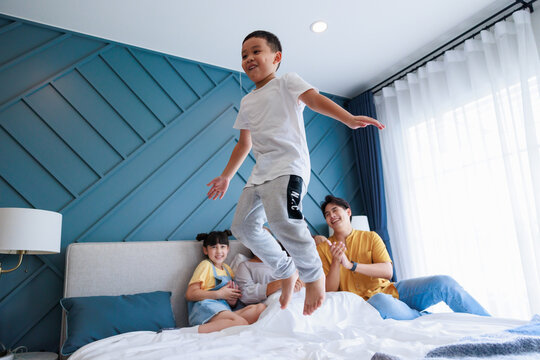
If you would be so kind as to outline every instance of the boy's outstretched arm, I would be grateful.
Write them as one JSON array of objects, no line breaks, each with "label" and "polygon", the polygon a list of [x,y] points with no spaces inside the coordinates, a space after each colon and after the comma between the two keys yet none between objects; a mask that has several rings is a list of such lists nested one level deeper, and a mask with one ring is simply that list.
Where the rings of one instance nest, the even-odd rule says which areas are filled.
[{"label": "boy's outstretched arm", "polygon": [[208,198],[214,200],[218,198],[222,199],[228,189],[229,183],[232,178],[244,161],[252,147],[251,135],[249,130],[245,129],[241,129],[238,143],[235,145],[230,158],[222,174],[211,181],[207,186],[212,186],[207,195]]},{"label": "boy's outstretched arm", "polygon": [[356,116],[351,114],[340,106],[325,96],[320,94],[312,88],[299,96],[299,100],[306,104],[312,110],[319,113],[333,118],[343,123],[352,129],[356,129],[361,127],[365,127],[369,125],[374,125],[379,129],[383,129],[386,127],[377,120],[367,116]]}]

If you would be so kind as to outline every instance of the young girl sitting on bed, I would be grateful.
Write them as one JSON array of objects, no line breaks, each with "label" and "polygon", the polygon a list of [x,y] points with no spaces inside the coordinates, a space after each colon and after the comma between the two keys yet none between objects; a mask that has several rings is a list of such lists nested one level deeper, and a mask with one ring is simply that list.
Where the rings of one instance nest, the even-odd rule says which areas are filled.
[{"label": "young girl sitting on bed", "polygon": [[209,258],[202,261],[196,268],[188,286],[185,296],[188,302],[189,325],[194,326],[199,325],[198,333],[207,333],[221,330],[232,326],[253,324],[266,307],[264,304],[251,305],[233,312],[232,310],[241,296],[241,292],[233,280],[234,274],[231,268],[225,262],[229,249],[229,242],[228,238],[231,234],[230,229],[221,232],[217,231],[197,235],[196,239],[203,242],[203,252]]}]

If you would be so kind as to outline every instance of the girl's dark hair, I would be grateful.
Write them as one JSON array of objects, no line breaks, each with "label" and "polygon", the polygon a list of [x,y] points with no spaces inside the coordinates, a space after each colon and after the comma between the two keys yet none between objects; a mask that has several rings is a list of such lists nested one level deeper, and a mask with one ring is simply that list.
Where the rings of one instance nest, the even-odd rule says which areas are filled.
[{"label": "girl's dark hair", "polygon": [[[282,47],[279,38],[275,35],[274,34],[267,31],[261,30],[256,30],[246,36],[242,43],[243,45],[248,39],[253,38],[260,38],[265,39],[268,45],[273,52],[282,52]],[[279,69],[280,64],[278,64],[278,68],[275,70]]]},{"label": "girl's dark hair", "polygon": [[203,241],[203,247],[212,246],[218,244],[223,244],[229,246],[229,241],[228,236],[232,235],[231,231],[227,229],[223,231],[213,231],[209,233],[201,233],[196,236],[196,240]]}]

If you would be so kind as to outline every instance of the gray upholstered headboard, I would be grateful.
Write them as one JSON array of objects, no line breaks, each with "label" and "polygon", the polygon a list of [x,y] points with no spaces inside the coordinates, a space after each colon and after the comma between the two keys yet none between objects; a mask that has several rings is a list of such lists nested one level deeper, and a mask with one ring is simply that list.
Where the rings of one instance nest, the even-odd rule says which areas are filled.
[{"label": "gray upholstered headboard", "polygon": [[[78,243],[69,244],[66,255],[66,266],[64,290],[64,297],[71,297],[132,294],[144,292],[159,291],[172,291],[171,301],[177,327],[187,326],[187,305],[184,296],[188,283],[197,264],[204,258],[201,242],[193,240],[179,241],[127,242]],[[237,240],[231,240],[230,245],[230,251],[226,262],[230,264],[236,254],[241,253],[248,256],[250,251]],[[62,323],[61,344],[63,344],[65,331],[64,326],[65,319],[63,314]]]}]

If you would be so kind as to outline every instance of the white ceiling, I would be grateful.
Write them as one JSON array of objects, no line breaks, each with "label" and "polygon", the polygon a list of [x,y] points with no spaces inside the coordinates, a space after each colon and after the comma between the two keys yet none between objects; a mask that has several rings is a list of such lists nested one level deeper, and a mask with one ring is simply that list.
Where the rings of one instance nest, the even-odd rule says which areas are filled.
[{"label": "white ceiling", "polygon": [[[279,73],[296,72],[313,85],[326,92],[352,98],[465,30],[514,1],[508,0],[391,0],[381,1],[353,0],[276,0],[269,1],[221,0],[0,0],[0,13],[131,45],[240,71],[240,51],[242,39],[253,30],[262,29],[274,32],[281,40],[283,47],[283,61]],[[328,30],[321,34],[310,32],[309,25],[320,18],[328,22]]]}]

